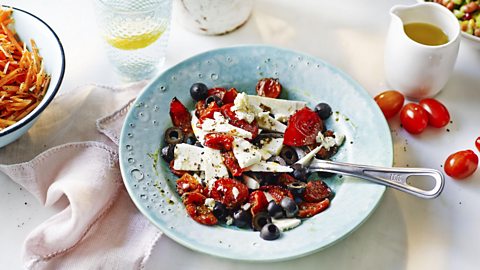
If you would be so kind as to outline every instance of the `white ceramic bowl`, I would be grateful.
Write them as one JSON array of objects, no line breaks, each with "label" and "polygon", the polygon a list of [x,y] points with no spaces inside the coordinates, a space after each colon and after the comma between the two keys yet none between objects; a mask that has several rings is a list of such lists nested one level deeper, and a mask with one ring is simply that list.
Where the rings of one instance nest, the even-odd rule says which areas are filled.
[{"label": "white ceramic bowl", "polygon": [[[50,26],[36,16],[26,11],[12,7],[13,9],[14,27],[20,39],[28,44],[28,40],[33,39],[36,43],[43,59],[46,72],[51,75],[51,80],[45,96],[39,105],[25,117],[13,125],[6,128],[0,131],[0,148],[12,142],[28,131],[38,118],[42,111],[44,111],[48,105],[53,99],[57,92],[61,84],[64,75],[65,67],[65,54],[61,43],[58,37]],[[9,8],[4,6],[3,8]]]}]

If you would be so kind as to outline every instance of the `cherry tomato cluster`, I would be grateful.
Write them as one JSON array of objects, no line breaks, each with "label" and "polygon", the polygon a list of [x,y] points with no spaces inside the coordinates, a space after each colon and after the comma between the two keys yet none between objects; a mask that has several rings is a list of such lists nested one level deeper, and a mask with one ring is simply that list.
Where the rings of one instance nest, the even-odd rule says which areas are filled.
[{"label": "cherry tomato cluster", "polygon": [[[443,127],[449,123],[450,119],[450,115],[447,108],[437,100],[430,98],[423,99],[418,104],[414,103],[410,103],[403,105],[405,100],[404,96],[399,92],[394,90],[390,90],[381,93],[374,98],[387,120],[400,112],[400,120],[403,127],[411,134],[419,134],[429,125],[438,128]],[[444,169],[446,174],[455,179],[462,179],[466,178],[474,173],[478,166],[478,156],[471,150],[462,150],[448,156],[444,165]],[[475,141],[476,148],[480,151],[480,136]]]},{"label": "cherry tomato cluster", "polygon": [[431,98],[427,98],[420,101],[419,104],[413,103],[408,103],[404,106],[405,97],[399,92],[394,90],[390,90],[379,94],[374,98],[384,115],[387,119],[393,117],[400,111],[400,120],[403,127],[411,134],[420,134],[429,125],[438,128],[443,127],[449,123],[450,119],[450,115],[446,107],[442,103],[435,99]]}]

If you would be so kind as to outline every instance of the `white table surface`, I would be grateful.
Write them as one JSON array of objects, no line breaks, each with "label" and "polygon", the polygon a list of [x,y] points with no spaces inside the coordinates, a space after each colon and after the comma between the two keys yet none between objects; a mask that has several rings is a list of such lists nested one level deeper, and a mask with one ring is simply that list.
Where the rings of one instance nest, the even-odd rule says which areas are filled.
[{"label": "white table surface", "polygon": [[[480,171],[465,181],[455,181],[447,176],[445,189],[441,196],[434,200],[418,199],[394,190],[388,189],[377,210],[357,231],[335,245],[315,254],[293,261],[264,264],[249,264],[220,259],[192,251],[163,236],[153,250],[146,269],[381,269],[478,269],[480,262],[480,211]],[[165,68],[197,53],[216,48],[237,44],[260,43],[275,45],[298,50],[321,58],[345,71],[361,84],[372,96],[387,89],[384,79],[383,64],[384,42],[389,21],[388,10],[396,3],[414,3],[414,1],[382,1],[256,0],[254,11],[246,25],[235,32],[224,36],[204,36],[191,33],[183,29],[175,18],[175,12]],[[480,133],[480,51],[462,43],[453,75],[445,88],[437,97],[449,108],[453,122],[446,127],[438,130],[430,128],[419,136],[411,136],[399,127],[398,118],[390,122],[395,146],[395,166],[420,166],[440,169],[449,154],[462,149],[474,149],[474,140]],[[8,0],[1,3],[15,6],[31,12],[43,19],[56,31],[65,48],[67,67],[61,90],[70,89],[83,84],[94,83],[117,85],[122,83],[110,68],[97,35],[91,1],[57,0]],[[57,210],[46,209],[37,203],[34,198],[5,176],[0,175],[0,269],[22,269],[21,250],[24,239],[30,231]]]}]

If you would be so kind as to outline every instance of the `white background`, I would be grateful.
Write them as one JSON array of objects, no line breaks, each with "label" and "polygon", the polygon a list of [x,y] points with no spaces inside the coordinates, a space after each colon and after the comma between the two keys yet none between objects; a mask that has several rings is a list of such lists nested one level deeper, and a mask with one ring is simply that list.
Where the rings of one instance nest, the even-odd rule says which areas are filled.
[{"label": "white background", "polygon": [[[374,214],[352,235],[324,251],[293,261],[263,264],[251,264],[219,259],[195,252],[181,246],[164,236],[157,242],[146,269],[394,269],[478,269],[480,244],[480,171],[465,181],[456,181],[447,177],[445,191],[436,200],[423,200],[389,189]],[[340,1],[298,0],[256,0],[252,16],[245,26],[233,33],[223,36],[204,36],[191,33],[182,28],[174,15],[165,68],[197,53],[220,47],[239,44],[262,43],[290,48],[316,56],[342,69],[360,83],[372,96],[388,88],[384,82],[383,63],[384,42],[389,21],[389,9],[396,3],[414,4],[414,1],[372,1],[362,0]],[[412,136],[399,128],[398,118],[390,121],[395,146],[395,165],[440,168],[449,154],[462,149],[474,149],[474,139],[480,135],[480,50],[462,43],[454,72],[447,86],[437,97],[449,108],[453,123],[439,130],[429,129],[420,135]],[[90,83],[117,85],[122,83],[109,66],[97,34],[92,3],[88,1],[9,0],[1,3],[27,10],[43,19],[56,31],[65,48],[67,66],[61,92]],[[4,176],[0,174],[0,269],[22,269],[21,250],[23,241],[29,232],[57,210],[44,208],[29,194]]]}]

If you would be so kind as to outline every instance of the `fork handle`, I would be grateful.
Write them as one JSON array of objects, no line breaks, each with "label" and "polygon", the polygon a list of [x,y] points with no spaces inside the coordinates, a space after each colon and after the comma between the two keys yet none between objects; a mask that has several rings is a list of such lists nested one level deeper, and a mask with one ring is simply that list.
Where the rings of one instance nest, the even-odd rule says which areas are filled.
[{"label": "fork handle", "polygon": [[[429,199],[438,197],[442,191],[445,183],[444,176],[440,171],[434,169],[422,168],[401,168],[395,167],[391,168],[363,165],[359,165],[347,163],[314,159],[309,167],[309,171],[328,172],[353,176],[391,187],[422,198]],[[407,179],[412,176],[425,176],[432,177],[435,181],[434,187],[430,189],[422,189],[408,184]]]}]

